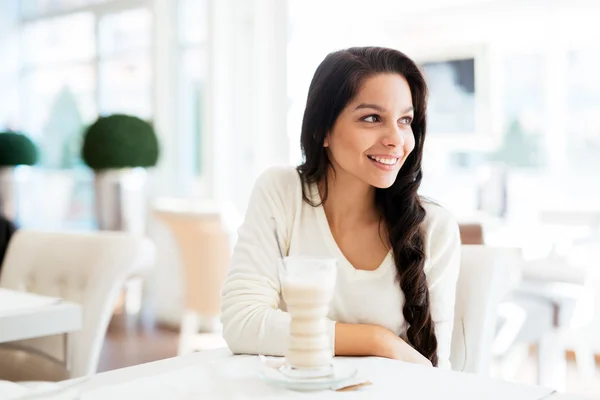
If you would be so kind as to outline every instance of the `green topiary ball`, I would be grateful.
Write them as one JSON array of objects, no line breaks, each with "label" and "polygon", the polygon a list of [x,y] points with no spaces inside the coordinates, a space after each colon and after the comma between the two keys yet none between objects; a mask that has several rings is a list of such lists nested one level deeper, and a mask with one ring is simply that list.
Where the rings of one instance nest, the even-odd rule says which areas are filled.
[{"label": "green topiary ball", "polygon": [[83,142],[82,155],[83,160],[90,168],[97,170],[142,167],[151,167],[157,164],[159,153],[158,140],[154,130],[150,124],[134,116],[117,114],[105,117],[100,117],[86,130]]},{"label": "green topiary ball", "polygon": [[38,151],[36,145],[26,136],[20,133],[12,132],[2,132],[0,135],[0,167],[13,167],[19,165],[34,165],[38,160]]}]

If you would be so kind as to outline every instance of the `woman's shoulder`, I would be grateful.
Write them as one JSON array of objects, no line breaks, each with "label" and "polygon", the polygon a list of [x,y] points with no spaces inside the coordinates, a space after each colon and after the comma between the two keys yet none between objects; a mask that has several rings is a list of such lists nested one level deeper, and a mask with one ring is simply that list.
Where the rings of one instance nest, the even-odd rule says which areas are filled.
[{"label": "woman's shoulder", "polygon": [[296,197],[299,191],[301,194],[301,184],[300,177],[295,167],[291,166],[273,166],[268,168],[259,175],[254,186],[254,190],[257,190],[265,194],[281,198],[287,198]]},{"label": "woman's shoulder", "polygon": [[428,261],[426,265],[425,270],[431,282],[435,282],[439,277],[445,275],[444,271],[452,271],[457,274],[459,264],[461,243],[458,223],[453,215],[443,207],[433,201],[423,199],[422,204],[426,211],[426,216],[424,224],[426,251]]},{"label": "woman's shoulder", "polygon": [[426,212],[426,216],[423,223],[424,229],[429,240],[437,243],[447,241],[455,241],[459,236],[459,230],[456,218],[446,209],[432,200],[423,198],[421,202]]}]

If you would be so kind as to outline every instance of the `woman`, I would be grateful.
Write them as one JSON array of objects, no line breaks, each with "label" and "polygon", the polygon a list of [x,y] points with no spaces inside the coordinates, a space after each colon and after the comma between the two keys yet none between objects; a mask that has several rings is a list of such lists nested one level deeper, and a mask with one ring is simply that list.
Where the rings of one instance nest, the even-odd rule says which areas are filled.
[{"label": "woman", "polygon": [[336,356],[377,356],[448,368],[457,277],[459,268],[460,241],[457,224],[443,208],[421,199],[417,193],[422,178],[421,163],[426,127],[426,84],[417,66],[405,55],[392,49],[368,47],[343,50],[329,54],[317,69],[310,86],[302,125],[301,142],[305,162],[297,168],[274,168],[263,173],[254,187],[245,220],[240,229],[228,276],[222,290],[222,319],[225,340],[234,353],[284,355],[290,319],[282,299],[277,267],[279,240],[286,255],[328,256],[338,259],[338,275],[335,294],[330,307],[329,333]]}]

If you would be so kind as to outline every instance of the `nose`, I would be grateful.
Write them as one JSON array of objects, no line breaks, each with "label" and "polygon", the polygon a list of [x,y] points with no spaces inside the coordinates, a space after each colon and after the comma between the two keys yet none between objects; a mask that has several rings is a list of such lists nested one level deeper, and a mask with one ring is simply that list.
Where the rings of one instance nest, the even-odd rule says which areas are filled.
[{"label": "nose", "polygon": [[396,147],[403,147],[405,140],[404,135],[402,131],[398,126],[394,125],[388,129],[382,139],[382,142],[385,147],[395,148]]}]

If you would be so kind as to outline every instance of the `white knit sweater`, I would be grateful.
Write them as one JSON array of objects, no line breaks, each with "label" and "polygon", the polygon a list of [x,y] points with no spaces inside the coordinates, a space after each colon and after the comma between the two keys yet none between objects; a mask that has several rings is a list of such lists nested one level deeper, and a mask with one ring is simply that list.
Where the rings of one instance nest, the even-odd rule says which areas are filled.
[{"label": "white knit sweater", "polygon": [[[375,271],[356,270],[344,256],[333,238],[322,206],[314,207],[303,201],[300,178],[293,167],[270,168],[260,176],[254,187],[244,221],[238,232],[238,236],[227,278],[222,289],[222,320],[224,336],[233,353],[283,355],[286,349],[290,318],[282,298],[277,266],[279,253],[274,232],[275,228],[286,255],[326,256],[337,258],[338,272],[335,293],[328,316],[331,322],[329,333],[333,343],[335,322],[374,324],[387,328],[405,338],[406,325],[402,312],[404,296],[397,283],[395,267],[391,251]],[[431,203],[424,203],[427,215],[424,223],[426,254],[425,270],[430,294],[431,311],[438,341],[439,366],[449,368],[449,361],[456,288],[460,259],[460,238],[457,224],[446,210]],[[314,201],[319,202],[318,191],[313,187],[311,191]]]}]

